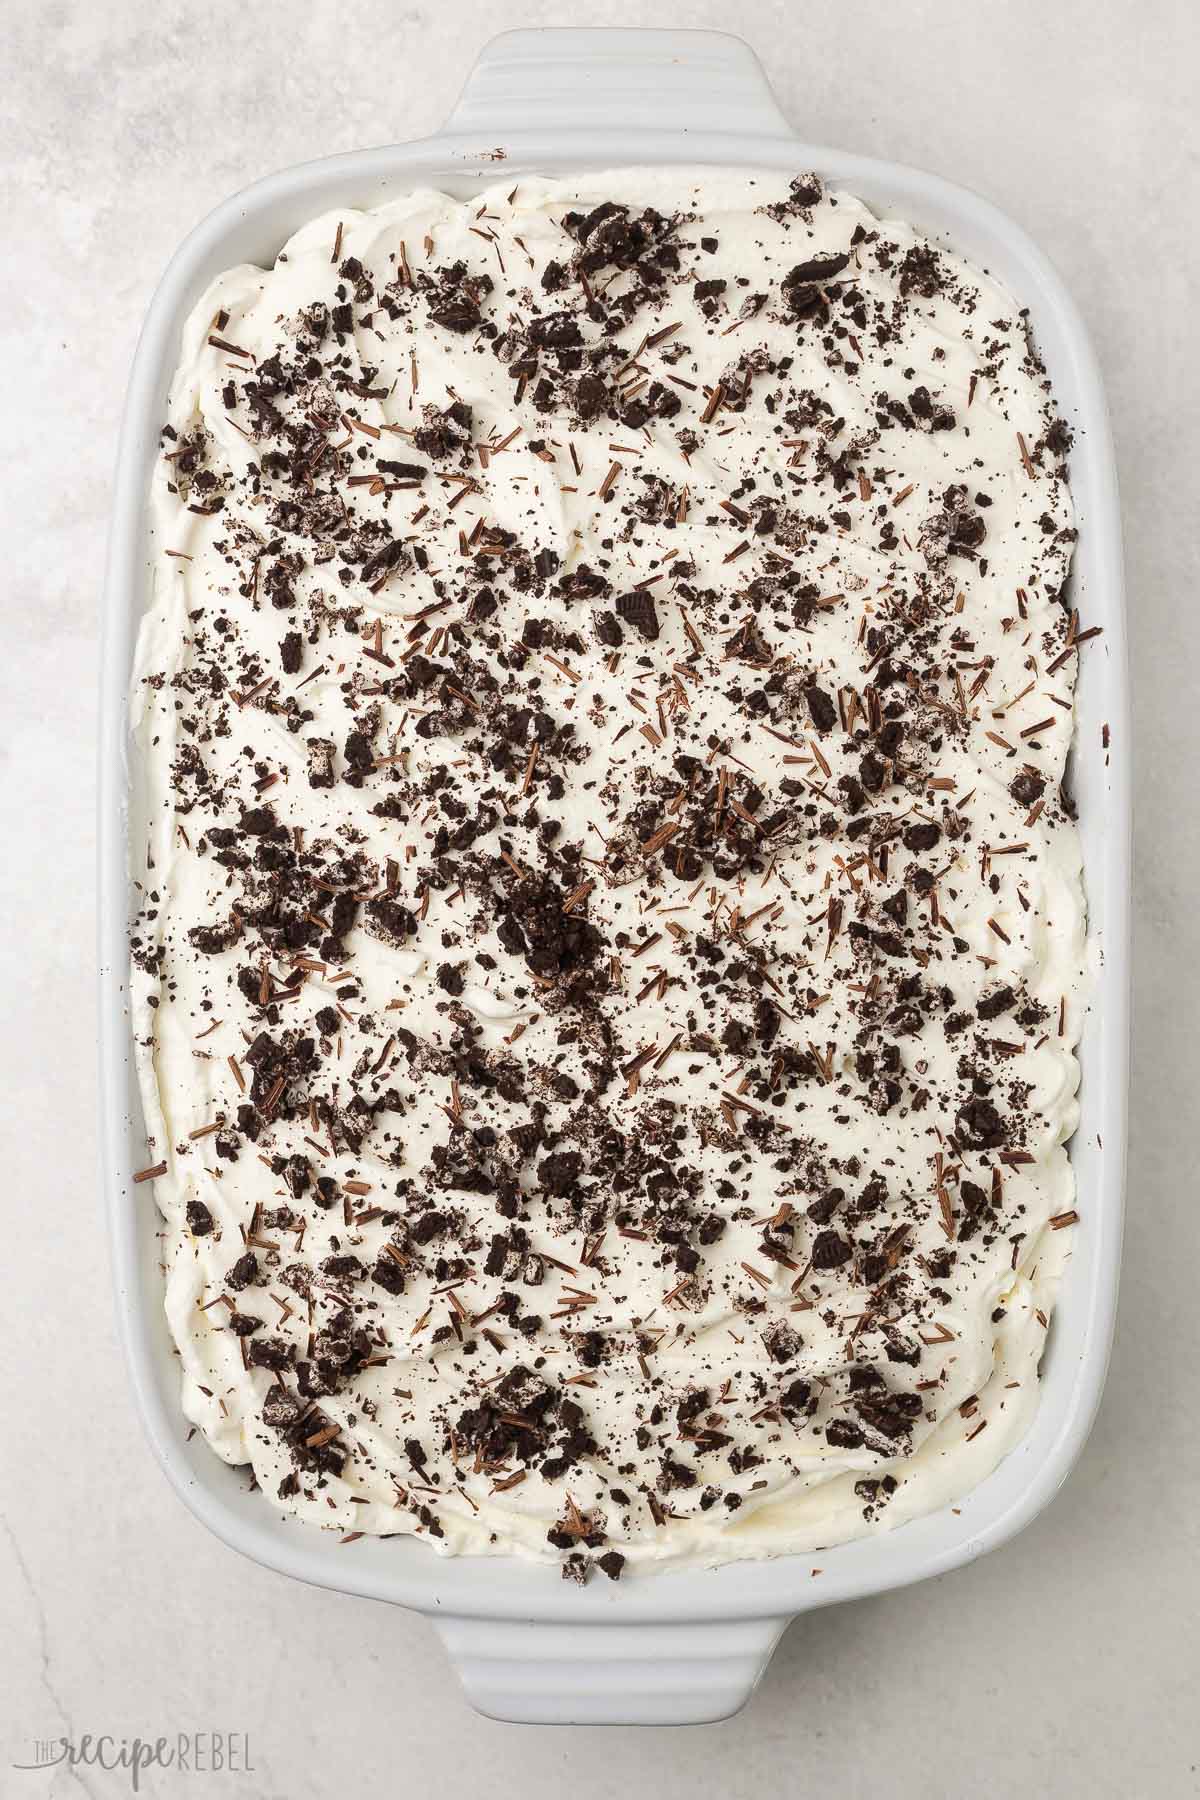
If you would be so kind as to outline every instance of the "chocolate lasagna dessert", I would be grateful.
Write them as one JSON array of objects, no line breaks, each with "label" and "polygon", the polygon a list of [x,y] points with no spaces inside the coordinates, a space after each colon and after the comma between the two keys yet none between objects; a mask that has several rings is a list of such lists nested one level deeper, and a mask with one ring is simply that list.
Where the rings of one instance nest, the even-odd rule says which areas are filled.
[{"label": "chocolate lasagna dessert", "polygon": [[968,1494],[1029,1425],[1055,1286],[1069,1248],[1084,931],[1078,839],[1062,789],[1081,631],[1063,592],[1075,534],[1065,468],[1070,442],[1020,308],[985,272],[807,174],[636,170],[564,181],[511,177],[466,203],[432,191],[307,225],[267,269],[239,266],[213,282],[186,326],[153,485],[154,588],[134,671],[136,906],[132,943],[135,1032],[184,1411],[222,1458],[250,1467],[267,1504],[344,1535],[417,1533],[439,1552],[522,1554],[585,1576],[809,1550],[889,1527]]}]

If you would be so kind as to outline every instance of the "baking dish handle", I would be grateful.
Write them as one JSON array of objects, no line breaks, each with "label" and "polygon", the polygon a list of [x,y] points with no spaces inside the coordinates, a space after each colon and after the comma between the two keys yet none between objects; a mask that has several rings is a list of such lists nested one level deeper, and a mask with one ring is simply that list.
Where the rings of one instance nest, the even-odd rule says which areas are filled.
[{"label": "baking dish handle", "polygon": [[554,1624],[526,1621],[443,1618],[434,1622],[472,1707],[485,1716],[509,1722],[552,1724],[683,1724],[717,1721],[739,1710],[752,1694],[789,1619],[783,1618],[655,1624]]},{"label": "baking dish handle", "polygon": [[550,28],[505,31],[484,46],[444,130],[499,139],[521,130],[621,131],[627,129],[704,130],[791,138],[794,134],[778,106],[758,58],[743,40],[719,31],[622,28]]}]

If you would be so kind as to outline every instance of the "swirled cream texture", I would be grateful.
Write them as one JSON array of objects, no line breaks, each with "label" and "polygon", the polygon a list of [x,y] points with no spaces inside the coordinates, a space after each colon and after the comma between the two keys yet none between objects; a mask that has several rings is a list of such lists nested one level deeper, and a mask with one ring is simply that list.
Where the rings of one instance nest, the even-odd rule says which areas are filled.
[{"label": "swirled cream texture", "polygon": [[879,1531],[969,1492],[1021,1435],[1036,1407],[1039,1359],[1074,1216],[1071,1165],[1084,926],[1078,838],[1059,791],[1072,730],[1076,624],[1062,596],[1074,534],[1065,463],[1069,443],[1017,304],[979,269],[810,177],[659,169],[500,184],[466,203],[432,191],[312,221],[268,269],[236,267],[213,282],[186,325],[153,490],[154,589],[132,683],[141,838],[133,958],[135,1030],[184,1408],[220,1457],[252,1467],[268,1504],[343,1533],[419,1533],[441,1552],[520,1553],[585,1574],[778,1554]]}]

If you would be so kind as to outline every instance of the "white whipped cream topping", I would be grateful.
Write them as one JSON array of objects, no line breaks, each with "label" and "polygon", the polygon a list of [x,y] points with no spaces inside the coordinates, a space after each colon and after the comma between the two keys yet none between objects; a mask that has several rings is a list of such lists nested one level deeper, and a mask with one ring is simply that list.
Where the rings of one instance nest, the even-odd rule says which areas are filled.
[{"label": "white whipped cream topping", "polygon": [[[271,270],[237,267],[213,282],[187,324],[170,401],[168,455],[201,430],[224,506],[164,458],[153,481],[154,596],[142,628],[132,689],[141,919],[135,936],[134,1027],[162,1233],[167,1313],[181,1360],[183,1409],[222,1458],[251,1465],[267,1499],[338,1532],[421,1532],[439,1550],[562,1558],[546,1534],[574,1508],[639,1569],[808,1550],[896,1524],[969,1492],[1026,1430],[1036,1404],[1038,1361],[1071,1233],[1047,1224],[1070,1210],[1084,919],[1077,834],[1057,799],[1072,727],[1073,654],[1062,661],[1071,510],[1060,461],[1046,445],[1047,391],[1012,298],[980,272],[939,250],[941,286],[927,294],[901,271],[925,240],[841,193],[767,215],[788,193],[779,174],[657,169],[500,184],[467,204],[424,190],[369,212],[325,215],[298,232]],[[591,981],[618,957],[622,999],[607,1002],[620,1062],[681,1043],[585,1105],[600,1052],[503,942],[473,896],[435,888],[403,948],[357,917],[337,968],[316,949],[273,1025],[236,983],[239,967],[265,967],[272,994],[296,984],[295,958],[245,933],[224,952],[199,954],[187,932],[227,922],[241,890],[205,833],[263,805],[307,846],[365,858],[364,894],[391,894],[418,915],[436,827],[456,824],[420,786],[445,767],[469,820],[497,790],[582,844],[583,915],[604,941]],[[541,274],[578,250],[562,219],[606,201],[678,214],[681,270],[633,314],[601,374],[636,394],[642,369],[682,404],[644,427],[541,410],[484,333],[439,326],[401,277],[461,262],[494,281],[479,310],[495,327],[579,303],[579,286],[547,294]],[[520,1126],[540,1099],[560,1151],[581,1150],[583,1192],[612,1119],[636,1149],[677,1120],[699,1193],[691,1212],[725,1219],[692,1278],[655,1238],[589,1231],[539,1180],[542,1145],[521,1170],[525,1226],[542,1284],[483,1273],[491,1238],[509,1228],[491,1194],[436,1185],[430,1152],[469,1130]],[[313,487],[408,551],[381,587],[278,523],[286,478],[249,478],[275,442],[241,388],[277,351],[295,361],[304,310],[345,298],[347,258],[367,273],[346,350],[366,393],[334,396]],[[485,628],[518,646],[528,619],[552,619],[584,649],[534,648],[517,680],[584,754],[546,758],[522,794],[531,737],[499,773],[467,741],[489,729],[501,698],[484,694],[447,735],[414,729],[435,700],[382,698],[363,784],[345,781],[345,740],[435,627],[463,621],[481,586],[501,597]],[[699,743],[704,779],[752,780],[773,812],[787,779],[816,813],[738,876],[647,877],[642,834],[619,826],[634,798]],[[865,743],[813,727],[803,688],[858,694],[863,732],[876,628],[901,660],[921,606],[933,609],[942,649],[923,714],[931,740],[897,752],[903,778],[865,796],[865,811],[896,820],[886,880],[848,824],[838,779],[858,775]],[[581,1406],[598,1448],[555,1479],[446,1449],[457,1418],[518,1364]],[[376,1354],[315,1404],[344,1461],[341,1473],[300,1468],[261,1410],[278,1376],[243,1353],[268,1335],[309,1356],[312,1330],[345,1304]],[[193,1135],[246,1103],[248,1040],[316,1026],[342,989],[342,1020],[290,1119],[271,1111],[257,1138]],[[952,990],[899,1044],[901,1100],[877,1113],[856,1064],[864,989],[878,976]],[[977,1032],[1013,1046],[988,1066],[1001,1114],[1020,1114],[1020,1163],[948,1142]],[[907,1434],[831,1443],[828,1421],[859,1418],[845,1384],[859,1365],[921,1401]],[[708,1011],[687,951],[700,936],[773,979]],[[849,925],[893,926],[879,910],[912,865],[937,869],[936,905],[910,889],[903,957],[868,953]],[[466,1013],[481,1051],[522,1071],[519,1101],[439,1072]],[[379,1113],[357,1149],[313,1124],[312,1095],[376,1099],[393,1088],[404,1111]],[[502,557],[481,577],[470,560],[498,529],[559,559],[549,578],[515,592]],[[791,315],[779,284],[794,265],[851,253],[826,286],[829,321]],[[956,483],[987,526],[975,557],[946,554],[926,528]],[[403,436],[455,399],[470,406],[472,450],[438,461]],[[774,555],[821,599],[804,624],[746,593]],[[646,639],[626,616],[616,662],[591,620],[650,577],[659,636]],[[872,1308],[861,1259],[902,1226],[903,1299]],[[854,1252],[841,1266],[814,1270],[808,1205],[833,1186],[847,1196],[828,1224]],[[820,1181],[741,1138],[758,1113],[805,1144]],[[340,1188],[329,1210],[290,1190],[268,1159],[298,1155]],[[470,849],[537,867],[537,833],[499,822]],[[296,1223],[253,1231],[259,1279],[236,1292],[227,1280],[257,1216],[287,1206]],[[907,402],[922,389],[952,422],[880,425],[880,395]],[[419,1247],[373,1212],[417,1218],[430,1206],[455,1218],[450,1234]],[[964,1241],[963,1181],[990,1191],[1000,1170],[999,1213]],[[1042,1022],[979,1021],[976,1003],[1006,985]],[[583,564],[606,575],[609,596],[563,603],[554,586]],[[532,1338],[498,1314],[476,1327],[508,1287],[544,1322]],[[755,1099],[781,1045],[820,1062]],[[370,1275],[389,1240],[408,1256],[404,1291],[391,1294]],[[763,1223],[787,1201],[788,1264],[763,1256]],[[309,739],[336,744],[334,787],[309,786]],[[415,486],[363,481],[383,458],[430,468]],[[767,639],[764,667],[727,654],[747,618]],[[898,834],[923,819],[942,826],[936,853],[913,857]],[[291,607],[271,604],[270,569],[294,551]],[[635,278],[610,266],[589,277],[608,306]],[[754,1039],[762,999],[785,1014],[773,1049]],[[756,715],[745,702],[773,670],[782,707]],[[1046,778],[1040,808],[1009,793],[1025,767]],[[768,1410],[794,1381],[810,1385],[816,1409]],[[755,359],[746,403],[703,417],[718,381],[734,400]],[[688,1434],[675,1425],[678,1400],[700,1387],[708,1395]],[[823,402],[799,428],[785,421],[796,389]],[[888,1190],[877,1215],[855,1212],[872,1175]],[[302,666],[283,672],[279,640],[299,628]],[[490,663],[474,621],[454,654]],[[900,1485],[873,1506],[855,1484],[887,1476]],[[768,1347],[775,1326],[804,1340],[778,1363]],[[328,1257],[357,1256],[364,1278],[321,1272]],[[731,1017],[750,1032],[741,1055],[719,1041]],[[708,318],[692,282],[726,280]],[[397,1027],[434,1049],[410,1068]],[[247,1340],[229,1328],[233,1308],[264,1322]],[[862,325],[840,303],[844,282],[862,298]],[[446,599],[415,643],[413,615]],[[603,1339],[595,1367],[579,1351],[586,1332]],[[438,982],[444,964],[462,973],[457,996]],[[240,698],[212,691],[214,661]],[[438,1279],[439,1253],[471,1271]],[[190,1229],[198,1201],[215,1228]]]}]

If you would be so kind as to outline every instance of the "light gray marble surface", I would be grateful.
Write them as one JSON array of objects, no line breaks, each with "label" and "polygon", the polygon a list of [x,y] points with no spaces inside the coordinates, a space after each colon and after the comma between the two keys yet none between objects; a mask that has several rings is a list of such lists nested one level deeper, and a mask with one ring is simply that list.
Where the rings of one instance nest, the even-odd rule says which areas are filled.
[{"label": "light gray marble surface", "polygon": [[[218,1729],[250,1733],[255,1776],[146,1778],[143,1792],[323,1799],[423,1792],[443,1785],[525,1799],[761,1792],[935,1800],[1020,1794],[1170,1796],[1197,1792],[1197,1337],[1200,1206],[1196,1151],[1200,853],[1196,833],[1200,624],[1195,580],[1200,401],[1197,386],[1200,17],[1192,0],[831,0],[570,7],[390,0],[270,3],[0,0],[2,622],[0,693],[4,1177],[0,1322],[0,1796],[126,1793],[124,1775],[15,1772],[40,1738]],[[110,471],[127,364],[151,288],[176,241],[211,205],[258,174],[305,157],[428,132],[442,120],[481,42],[506,26],[569,22],[713,26],[741,30],[767,63],[786,111],[813,138],[943,170],[992,197],[1050,251],[1090,319],[1110,386],[1124,491],[1137,723],[1136,1021],[1128,1247],[1117,1345],[1106,1401],[1083,1463],[1056,1504],[1018,1541],[986,1562],[921,1588],[806,1618],[790,1631],[749,1711],[724,1726],[639,1734],[504,1728],[467,1714],[422,1622],[392,1609],[300,1588],[234,1557],[194,1523],[168,1492],[141,1439],[117,1351],[97,1190],[93,1000],[93,754],[97,616]]]}]

